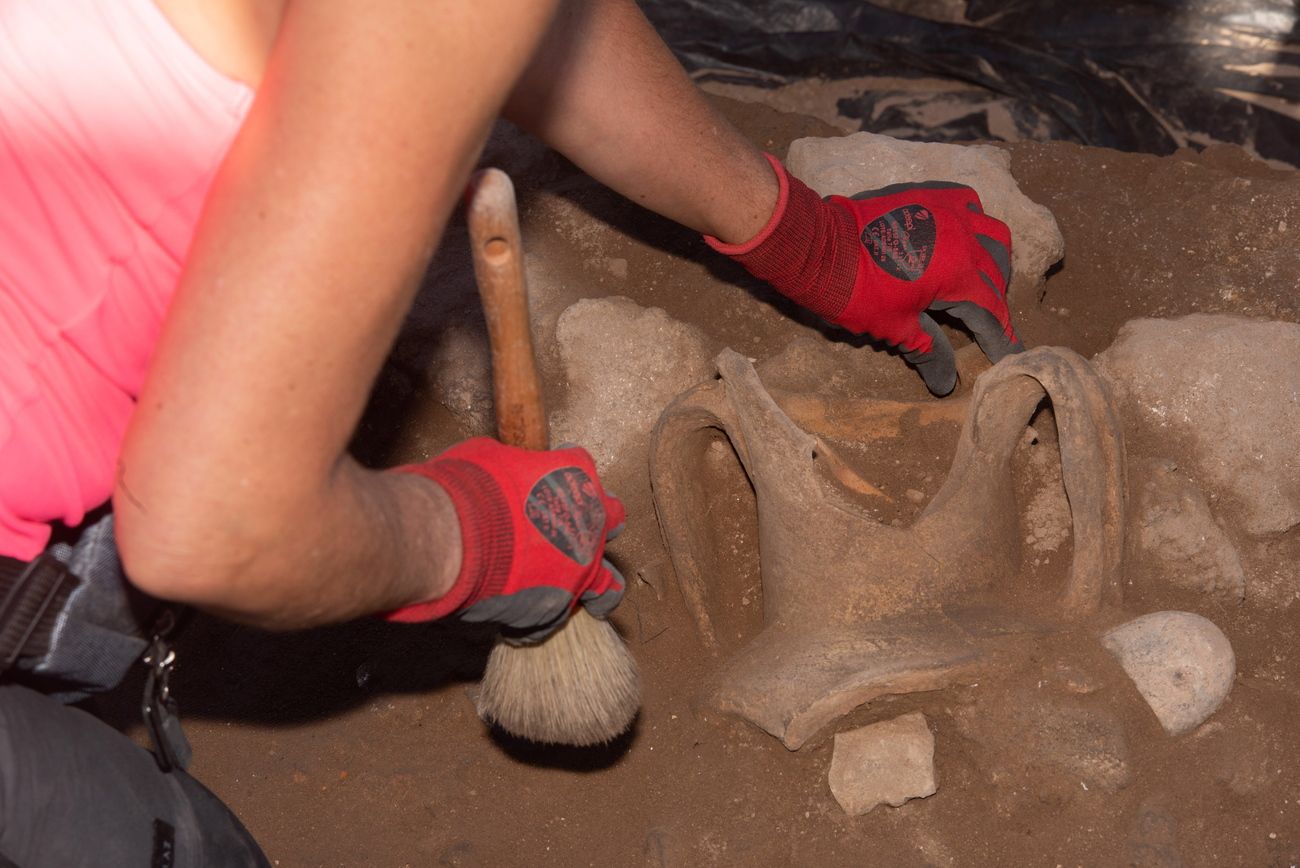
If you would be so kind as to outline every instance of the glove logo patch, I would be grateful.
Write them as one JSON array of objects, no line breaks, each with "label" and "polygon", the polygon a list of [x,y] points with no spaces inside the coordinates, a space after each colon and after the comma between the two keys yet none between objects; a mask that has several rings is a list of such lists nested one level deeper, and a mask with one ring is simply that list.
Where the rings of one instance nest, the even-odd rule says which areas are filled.
[{"label": "glove logo patch", "polygon": [[920,205],[910,204],[895,209],[869,223],[862,231],[861,240],[870,258],[881,268],[895,278],[907,281],[919,280],[928,267],[934,250],[936,233],[932,211]]},{"label": "glove logo patch", "polygon": [[599,488],[589,475],[578,467],[563,467],[546,474],[534,485],[525,502],[525,515],[542,536],[568,558],[583,566],[587,566],[593,561],[605,534],[606,514]]}]

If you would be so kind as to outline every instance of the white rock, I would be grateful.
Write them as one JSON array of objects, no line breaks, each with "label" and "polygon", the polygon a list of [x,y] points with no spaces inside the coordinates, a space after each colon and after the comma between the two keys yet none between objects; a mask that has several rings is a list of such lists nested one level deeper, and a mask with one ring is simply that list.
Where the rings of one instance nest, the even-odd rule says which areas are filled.
[{"label": "white rock", "polygon": [[896,807],[911,799],[928,797],[938,790],[934,765],[934,738],[921,712],[913,712],[897,718],[835,735],[829,782],[832,793],[845,812],[851,815],[865,814],[883,802]]},{"label": "white rock", "polygon": [[1229,640],[1218,627],[1204,617],[1188,612],[1167,611],[1148,614],[1113,629],[1102,636],[1102,644],[1120,662],[1169,735],[1178,735],[1196,728],[1218,708],[1230,691],[1235,673],[1235,656]]},{"label": "white rock", "polygon": [[1146,462],[1137,466],[1142,471],[1129,512],[1128,540],[1131,548],[1127,571],[1134,580],[1151,581],[1214,595],[1234,604],[1245,598],[1245,574],[1236,548],[1220,526],[1216,523],[1203,493],[1166,462]]},{"label": "white rock", "polygon": [[1013,236],[1013,271],[1035,282],[1064,255],[1064,239],[1051,212],[1022,194],[1010,171],[1010,152],[993,146],[911,142],[866,132],[843,137],[798,139],[791,144],[786,162],[789,170],[821,195],[850,195],[899,183],[936,180],[964,183],[976,190],[987,213],[1007,223]]},{"label": "white rock", "polygon": [[437,399],[461,424],[469,435],[478,435],[494,433],[490,350],[484,330],[473,325],[453,325],[446,330],[434,347],[430,366],[432,391]]},{"label": "white rock", "polygon": [[679,394],[715,373],[705,338],[696,327],[674,320],[660,308],[644,308],[626,298],[583,299],[569,306],[559,317],[555,335],[568,384],[566,405],[552,418],[552,441],[577,443],[590,451],[603,474],[621,465],[636,466],[643,475],[649,434],[665,406]]},{"label": "white rock", "polygon": [[1300,413],[1300,324],[1250,319],[1236,316],[1196,314],[1169,320],[1138,319],[1125,324],[1115,342],[1093,360],[1114,389],[1125,422],[1128,451],[1132,457],[1168,456],[1201,487],[1228,497],[1234,509],[1215,508],[1220,520],[1256,536],[1284,532],[1300,522],[1300,455],[1296,449]]}]

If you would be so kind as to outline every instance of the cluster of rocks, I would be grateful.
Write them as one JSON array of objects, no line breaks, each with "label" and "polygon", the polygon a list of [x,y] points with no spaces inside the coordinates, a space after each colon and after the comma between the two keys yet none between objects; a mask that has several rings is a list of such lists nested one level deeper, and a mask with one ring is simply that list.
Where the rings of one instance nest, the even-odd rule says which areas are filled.
[{"label": "cluster of rocks", "polygon": [[[1100,643],[1119,663],[1168,735],[1184,735],[1202,725],[1226,700],[1235,676],[1235,656],[1228,638],[1207,618],[1188,612],[1169,611],[1147,614],[1106,631]],[[1019,710],[1012,724],[983,716],[977,706],[965,707],[953,717],[958,734],[978,742],[1006,757],[1008,762],[1043,762],[1086,789],[1114,792],[1130,783],[1124,732],[1114,713],[1092,704],[1031,690],[1012,693],[1010,701]],[[836,734],[829,778],[831,792],[846,813],[860,816],[883,804],[897,807],[912,799],[929,797],[939,789],[934,761],[935,737],[922,712],[913,713]],[[1096,689],[1076,672],[1064,679],[1070,693],[1087,694]]]},{"label": "cluster of rocks", "polygon": [[[1300,478],[1292,445],[1300,420],[1294,371],[1300,369],[1300,326],[1225,316],[1193,316],[1175,320],[1139,320],[1127,325],[1113,346],[1094,360],[1114,391],[1125,425],[1133,490],[1128,511],[1129,581],[1198,590],[1230,603],[1245,599],[1247,574],[1233,539],[1282,532],[1300,522]],[[590,443],[604,468],[642,461],[644,440],[663,405],[709,372],[707,340],[697,330],[622,298],[579,302],[561,316],[557,336],[569,383],[569,402],[556,424],[570,438]],[[1169,736],[1183,735],[1199,727],[1224,702],[1235,677],[1235,657],[1229,640],[1210,620],[1189,612],[1161,611],[1128,621],[1101,634],[1099,643],[1115,658]],[[829,774],[830,789],[847,814],[863,814],[882,804],[895,806],[936,793],[935,737],[923,714],[916,712],[837,734]],[[1036,752],[1089,787],[1112,792],[1127,784],[1129,775],[1122,729],[1112,715],[1091,705],[1027,695],[1017,699],[1037,726],[997,731],[973,716],[957,716],[958,732],[1016,756],[1049,731],[1053,743]],[[821,192],[882,186],[887,182],[937,176],[926,147],[864,135],[791,148],[791,168]],[[1009,222],[1016,234],[1017,271],[1039,276],[1062,252],[1060,233],[1050,215],[1020,194],[1006,169],[1006,153],[992,148],[943,149],[950,162],[939,174],[976,185],[990,210]],[[1049,488],[1060,489],[1055,475],[1043,472]],[[846,158],[868,149],[871,161]]]},{"label": "cluster of rocks", "polygon": [[[1192,315],[1172,320],[1135,320],[1126,325],[1114,344],[1094,360],[1112,388],[1124,422],[1132,487],[1127,517],[1126,571],[1129,584],[1153,591],[1167,588],[1204,593],[1222,603],[1241,603],[1252,591],[1242,551],[1300,524],[1300,461],[1293,450],[1300,426],[1300,325],[1220,315]],[[1228,636],[1207,618],[1190,612],[1159,610],[1102,632],[1099,643],[1116,659],[1169,737],[1195,731],[1218,709],[1230,692],[1236,673],[1236,659]],[[933,737],[924,721],[898,719],[836,736],[830,788],[846,812],[856,814],[934,794]],[[1072,772],[1084,786],[1112,790],[1128,783],[1124,747],[1099,735],[1120,733],[1120,725],[1055,700],[1051,709],[1034,709],[1036,699],[1020,697],[1028,717],[1057,734],[1050,760]],[[1011,733],[982,725],[978,718],[957,716],[961,734],[1012,753],[1033,752],[1033,730]]]}]

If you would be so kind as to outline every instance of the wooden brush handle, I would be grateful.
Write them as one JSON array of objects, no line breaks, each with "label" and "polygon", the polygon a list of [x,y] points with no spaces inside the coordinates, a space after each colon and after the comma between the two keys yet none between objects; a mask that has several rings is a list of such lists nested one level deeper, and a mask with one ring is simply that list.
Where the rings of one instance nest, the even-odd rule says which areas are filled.
[{"label": "wooden brush handle", "polygon": [[495,413],[499,439],[506,444],[533,450],[549,449],[549,435],[531,333],[521,239],[513,184],[504,172],[491,168],[479,171],[471,181],[468,220],[475,275],[487,323],[492,360]]}]

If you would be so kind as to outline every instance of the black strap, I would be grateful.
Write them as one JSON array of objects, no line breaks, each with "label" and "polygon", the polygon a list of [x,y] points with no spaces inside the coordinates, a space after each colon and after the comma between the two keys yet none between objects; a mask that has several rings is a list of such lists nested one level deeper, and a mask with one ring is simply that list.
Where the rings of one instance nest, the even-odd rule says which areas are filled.
[{"label": "black strap", "polygon": [[0,673],[7,671],[20,656],[37,656],[43,652],[58,613],[79,581],[58,559],[47,553],[43,553],[30,563],[0,555]]}]

